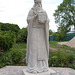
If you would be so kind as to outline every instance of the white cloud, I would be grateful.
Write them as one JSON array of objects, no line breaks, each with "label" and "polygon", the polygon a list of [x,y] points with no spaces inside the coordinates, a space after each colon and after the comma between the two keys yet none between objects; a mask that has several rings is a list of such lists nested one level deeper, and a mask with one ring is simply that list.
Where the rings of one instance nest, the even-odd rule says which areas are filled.
[{"label": "white cloud", "polygon": [[[29,11],[32,7],[34,3],[34,1],[32,0],[0,0],[0,22],[10,23],[14,23],[19,25],[21,29],[22,28],[27,26],[27,24],[26,19]],[[54,30],[55,32],[57,29],[56,24],[55,24],[53,15],[54,11],[57,7],[57,5],[58,5],[63,1],[61,0],[42,0],[43,2],[42,1],[43,7],[43,9],[46,10],[46,11],[48,14],[50,21],[50,29]]]}]

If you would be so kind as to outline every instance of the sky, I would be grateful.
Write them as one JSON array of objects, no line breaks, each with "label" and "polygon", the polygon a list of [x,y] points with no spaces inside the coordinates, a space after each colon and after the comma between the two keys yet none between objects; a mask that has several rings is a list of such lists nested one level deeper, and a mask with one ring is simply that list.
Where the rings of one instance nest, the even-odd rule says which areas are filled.
[{"label": "sky", "polygon": [[[10,23],[13,24],[11,23],[19,25],[20,28],[27,27],[28,23],[27,25],[27,21],[26,21],[29,10],[33,7],[34,3],[34,0],[0,0],[0,22],[6,23]],[[55,22],[53,14],[57,8],[58,6],[59,4],[60,6],[60,2],[61,4],[63,0],[42,0],[42,4],[43,8],[47,13],[50,20],[49,26],[49,30],[50,29],[55,32],[57,31],[57,24],[55,24]]]}]

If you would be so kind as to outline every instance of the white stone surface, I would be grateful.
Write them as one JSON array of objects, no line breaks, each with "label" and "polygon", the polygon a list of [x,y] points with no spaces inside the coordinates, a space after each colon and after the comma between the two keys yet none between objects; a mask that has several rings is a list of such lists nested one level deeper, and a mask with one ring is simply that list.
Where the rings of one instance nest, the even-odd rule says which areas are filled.
[{"label": "white stone surface", "polygon": [[50,71],[39,73],[35,73],[37,74],[27,72],[26,69],[21,70],[23,71],[22,75],[55,75],[56,73],[54,70],[50,69],[48,70]]}]

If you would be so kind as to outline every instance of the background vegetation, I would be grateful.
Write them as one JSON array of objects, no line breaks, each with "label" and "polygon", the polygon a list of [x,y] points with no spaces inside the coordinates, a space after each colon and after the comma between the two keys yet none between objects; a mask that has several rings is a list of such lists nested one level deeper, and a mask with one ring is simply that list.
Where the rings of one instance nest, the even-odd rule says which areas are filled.
[{"label": "background vegetation", "polygon": [[0,21],[0,51],[5,50],[9,50],[12,46],[13,44],[17,42],[17,43],[20,42],[25,42],[26,44],[27,36],[27,28],[24,28],[20,29],[18,25],[14,24],[6,23],[1,23]]},{"label": "background vegetation", "polygon": [[72,48],[68,46],[64,45],[59,45],[58,42],[54,41],[51,41],[50,44],[50,51],[49,62],[49,66],[53,66],[64,67],[71,67],[75,69],[75,48]]},{"label": "background vegetation", "polygon": [[18,25],[14,24],[6,23],[1,23],[0,21],[0,68],[7,65],[26,65],[26,61],[25,63],[26,57],[26,43],[27,41],[26,42],[27,38],[27,28],[24,28],[20,29]]},{"label": "background vegetation", "polygon": [[[75,69],[75,48],[72,48],[65,45],[59,45],[57,42],[53,41],[51,43],[50,41],[50,46],[49,61],[49,66],[52,67],[70,67]],[[0,68],[7,65],[13,65],[24,66],[22,65],[26,66],[27,65],[26,62],[26,43],[16,43],[18,44],[14,44],[13,47],[9,50],[11,51],[5,51],[0,57]]]},{"label": "background vegetation", "polygon": [[71,26],[74,26],[74,31],[75,29],[75,1],[73,0],[63,0],[63,1],[58,7],[55,11],[54,15],[55,19],[55,23],[59,24],[58,25],[58,30],[56,34],[55,35],[57,36],[57,40],[60,41],[67,35],[65,34],[71,30]]}]

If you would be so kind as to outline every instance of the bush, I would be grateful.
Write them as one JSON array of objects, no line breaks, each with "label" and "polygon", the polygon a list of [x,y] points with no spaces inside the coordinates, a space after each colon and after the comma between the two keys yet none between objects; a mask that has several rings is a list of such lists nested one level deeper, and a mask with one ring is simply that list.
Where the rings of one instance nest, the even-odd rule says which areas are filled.
[{"label": "bush", "polygon": [[0,68],[6,66],[6,65],[10,65],[11,63],[11,59],[10,54],[5,54],[1,56],[0,59]]},{"label": "bush", "polygon": [[0,49],[1,47],[4,51],[7,50],[8,50],[12,47],[13,43],[12,38],[9,36],[0,35]]},{"label": "bush", "polygon": [[57,64],[58,60],[57,62],[58,58],[57,56],[54,56],[50,58],[50,59],[52,66],[55,66],[59,64]]},{"label": "bush", "polygon": [[71,54],[69,54],[68,57],[68,63],[73,64],[74,58],[75,57]]},{"label": "bush", "polygon": [[27,40],[27,28],[21,28],[23,29],[19,30],[18,36],[16,41],[18,42],[16,43],[21,42],[25,42],[26,44]]},{"label": "bush", "polygon": [[60,50],[56,51],[54,55],[49,58],[49,66],[59,66],[57,67],[61,66],[59,67],[69,66],[69,64],[73,64],[74,58],[72,57],[74,56],[70,54],[65,51],[63,51],[59,49]]},{"label": "bush", "polygon": [[15,40],[14,40],[16,37],[16,33],[14,31],[8,30],[10,31],[0,31],[0,35],[9,36],[10,36],[13,42],[15,42]]},{"label": "bush", "polygon": [[61,63],[65,64],[67,61],[67,52],[65,51],[59,50],[55,52],[55,54],[58,58],[58,64],[63,64]]},{"label": "bush", "polygon": [[0,62],[0,68],[4,67],[5,65],[5,63]]},{"label": "bush", "polygon": [[74,64],[70,64],[69,66],[70,68],[74,68],[75,70],[75,65]]},{"label": "bush", "polygon": [[20,29],[18,25],[16,24],[5,23],[1,23],[0,21],[0,29],[3,31],[14,31],[16,34],[17,36],[17,34]]},{"label": "bush", "polygon": [[11,53],[11,58],[14,64],[16,64],[20,62],[22,58],[22,54],[20,50],[12,50]]}]

